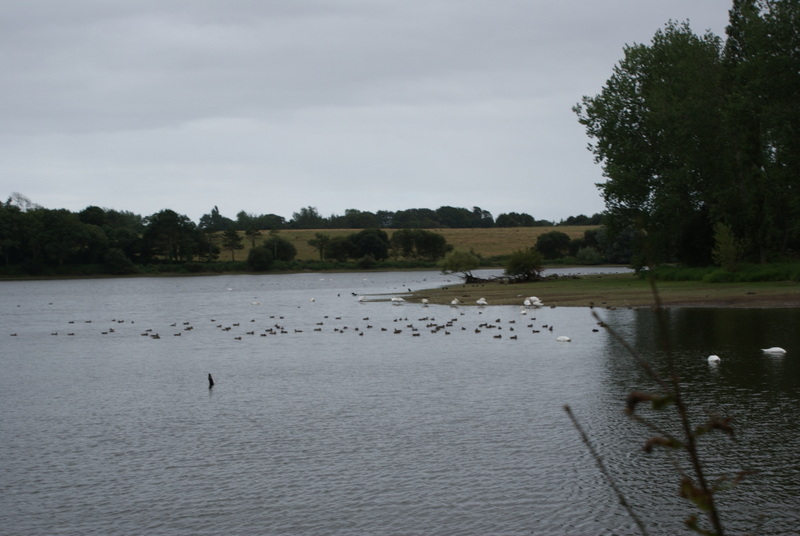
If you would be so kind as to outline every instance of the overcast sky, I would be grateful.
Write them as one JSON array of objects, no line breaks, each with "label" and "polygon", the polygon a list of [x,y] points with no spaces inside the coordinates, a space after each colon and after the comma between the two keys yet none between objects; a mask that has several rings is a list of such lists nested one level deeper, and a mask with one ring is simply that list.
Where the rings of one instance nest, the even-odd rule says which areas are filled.
[{"label": "overcast sky", "polygon": [[223,215],[276,213],[288,219],[302,207],[313,206],[325,217],[353,208],[366,211],[478,206],[493,213],[526,212],[538,219],[556,220],[604,210],[596,185],[604,179],[586,146],[589,141],[571,108],[583,95],[597,95],[629,43],[647,43],[668,20],[689,21],[694,32],[723,36],[731,0],[0,0],[0,195],[3,200],[17,191],[43,207],[79,210],[91,205],[149,215],[168,207],[196,221],[216,205]]}]

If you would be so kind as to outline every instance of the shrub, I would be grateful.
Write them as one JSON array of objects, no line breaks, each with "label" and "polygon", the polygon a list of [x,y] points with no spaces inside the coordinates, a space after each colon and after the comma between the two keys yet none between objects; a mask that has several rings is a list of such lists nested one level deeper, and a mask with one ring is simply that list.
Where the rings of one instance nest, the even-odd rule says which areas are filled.
[{"label": "shrub", "polygon": [[441,264],[441,269],[443,273],[449,273],[460,272],[466,281],[474,279],[471,272],[480,266],[480,259],[474,253],[462,250],[454,250],[447,254]]},{"label": "shrub", "polygon": [[583,265],[595,265],[603,263],[603,256],[596,248],[589,246],[591,247],[583,247],[578,250],[576,256],[576,263]]},{"label": "shrub", "polygon": [[297,248],[288,240],[276,235],[274,235],[264,241],[261,247],[267,250],[274,260],[291,261],[297,256]]},{"label": "shrub", "polygon": [[136,270],[133,263],[121,249],[117,248],[110,248],[104,256],[105,270],[109,273],[116,275],[126,274],[135,272]]},{"label": "shrub", "polygon": [[714,230],[714,238],[715,244],[711,254],[715,263],[726,271],[733,272],[737,270],[742,248],[740,242],[737,240],[729,226],[720,222],[715,225]]},{"label": "shrub", "polygon": [[535,247],[546,259],[555,259],[563,256],[568,252],[570,241],[569,235],[559,231],[551,231],[538,236]]},{"label": "shrub", "polygon": [[702,279],[702,281],[709,283],[735,282],[737,278],[735,273],[722,269],[717,269],[705,275]]},{"label": "shrub", "polygon": [[184,264],[184,266],[186,271],[190,273],[200,273],[205,271],[207,269],[201,263],[195,262],[188,262]]},{"label": "shrub", "polygon": [[247,261],[247,265],[250,270],[257,271],[267,271],[272,265],[274,260],[272,252],[268,247],[262,246],[251,249],[248,255]]},{"label": "shrub", "polygon": [[541,253],[535,250],[529,249],[527,250],[519,250],[513,253],[506,262],[505,267],[505,275],[520,281],[534,280],[539,278],[543,269],[543,259]]},{"label": "shrub", "polygon": [[371,255],[367,254],[357,261],[356,266],[360,269],[364,269],[366,270],[374,268],[377,264],[377,260]]}]

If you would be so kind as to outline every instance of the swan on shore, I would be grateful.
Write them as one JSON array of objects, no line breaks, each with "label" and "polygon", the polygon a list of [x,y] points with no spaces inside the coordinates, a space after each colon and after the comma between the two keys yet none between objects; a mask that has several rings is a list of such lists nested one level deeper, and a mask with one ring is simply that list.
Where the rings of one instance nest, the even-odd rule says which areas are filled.
[{"label": "swan on shore", "polygon": [[481,297],[483,298],[478,299],[476,302],[477,305],[482,305],[480,306],[488,305],[488,303],[485,298]]}]

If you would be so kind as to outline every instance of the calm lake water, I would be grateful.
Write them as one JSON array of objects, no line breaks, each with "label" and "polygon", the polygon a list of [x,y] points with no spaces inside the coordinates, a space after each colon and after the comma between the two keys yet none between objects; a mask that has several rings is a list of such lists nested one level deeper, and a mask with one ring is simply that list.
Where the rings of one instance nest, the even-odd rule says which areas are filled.
[{"label": "calm lake water", "polygon": [[[522,313],[519,307],[391,305],[382,294],[444,285],[449,277],[433,272],[317,274],[17,282],[0,282],[0,359],[2,366],[0,445],[0,535],[205,534],[630,534],[636,532],[562,408],[569,403],[619,484],[653,534],[684,534],[682,520],[694,511],[677,494],[678,480],[667,452],[642,453],[648,433],[622,415],[626,393],[654,387],[616,341],[598,327],[587,308],[543,308]],[[702,452],[712,474],[757,469],[741,486],[718,495],[728,533],[795,534],[800,526],[800,309],[675,309],[668,311],[674,358],[694,415],[717,413],[734,417],[738,442],[714,434],[702,440]],[[651,310],[612,310],[597,312],[662,372],[667,358]],[[785,347],[785,357],[764,356],[759,348]],[[705,358],[713,352],[723,361],[710,367]],[[217,385],[208,389],[207,374],[212,373]],[[558,335],[570,336],[572,343],[556,342]]]}]

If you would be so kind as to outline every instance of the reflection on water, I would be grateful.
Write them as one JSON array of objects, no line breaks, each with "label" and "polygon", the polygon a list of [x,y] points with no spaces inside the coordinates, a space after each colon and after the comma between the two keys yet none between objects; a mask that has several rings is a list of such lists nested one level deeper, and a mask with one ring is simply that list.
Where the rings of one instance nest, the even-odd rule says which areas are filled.
[{"label": "reflection on water", "polygon": [[[415,534],[618,534],[635,532],[561,409],[568,402],[654,534],[676,534],[690,509],[676,495],[677,481],[667,454],[644,455],[640,448],[647,435],[620,411],[627,391],[653,387],[584,309],[544,308],[521,313],[519,307],[425,307],[385,302],[358,303],[356,295],[401,292],[447,283],[441,274],[424,272],[395,274],[315,274],[80,281],[14,282],[0,283],[0,358],[3,364],[1,455],[4,470],[0,506],[0,534],[256,533]],[[703,441],[711,471],[760,470],[740,487],[719,496],[730,533],[787,534],[797,526],[796,500],[800,486],[796,461],[799,406],[797,311],[674,309],[668,316],[676,365],[697,418],[707,410],[734,416],[739,442],[735,445],[718,436]],[[667,360],[651,310],[615,310],[600,313],[662,371]],[[761,355],[759,348],[781,345],[790,352],[783,359]],[[705,357],[712,352],[723,358],[719,366],[709,367]],[[208,390],[207,373],[214,373],[215,388]],[[557,335],[570,335],[571,343],[557,343]]]}]

